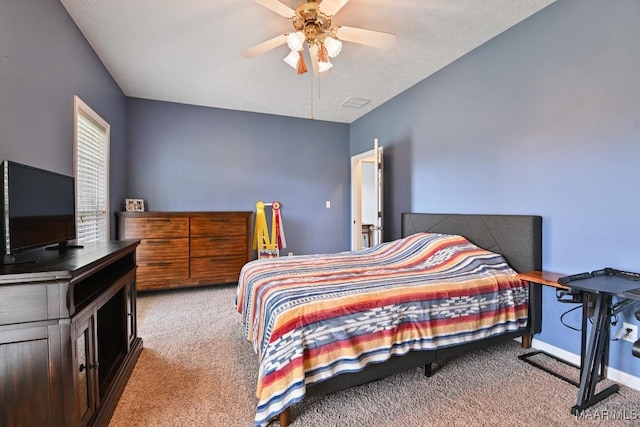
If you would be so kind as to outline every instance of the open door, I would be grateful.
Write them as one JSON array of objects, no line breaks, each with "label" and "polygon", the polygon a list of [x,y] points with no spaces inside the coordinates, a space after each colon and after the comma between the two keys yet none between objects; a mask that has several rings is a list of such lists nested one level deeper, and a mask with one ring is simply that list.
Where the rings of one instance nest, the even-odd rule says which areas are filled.
[{"label": "open door", "polygon": [[375,138],[373,150],[353,156],[351,164],[352,186],[352,214],[351,249],[355,250],[375,245],[383,241],[382,231],[383,217],[383,169],[382,165],[383,153],[383,148],[378,146],[378,140]]}]

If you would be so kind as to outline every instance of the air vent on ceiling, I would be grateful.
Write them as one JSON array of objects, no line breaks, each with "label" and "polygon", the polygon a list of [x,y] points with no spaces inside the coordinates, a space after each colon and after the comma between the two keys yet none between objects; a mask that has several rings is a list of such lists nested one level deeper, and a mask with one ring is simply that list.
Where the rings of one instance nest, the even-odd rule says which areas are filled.
[{"label": "air vent on ceiling", "polygon": [[351,108],[360,108],[367,104],[371,102],[371,100],[357,97],[351,97],[342,103],[343,108],[344,107]]}]

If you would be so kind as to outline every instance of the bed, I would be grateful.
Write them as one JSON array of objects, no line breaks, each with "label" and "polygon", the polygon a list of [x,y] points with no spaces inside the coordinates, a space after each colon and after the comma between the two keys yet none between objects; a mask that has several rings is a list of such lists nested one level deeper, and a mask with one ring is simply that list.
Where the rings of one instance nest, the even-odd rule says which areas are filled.
[{"label": "bed", "polygon": [[530,337],[541,330],[541,288],[537,285],[523,282],[515,277],[516,272],[541,270],[541,217],[522,215],[482,215],[405,213],[401,215],[402,238],[370,248],[337,254],[314,255],[255,260],[245,265],[240,274],[235,306],[243,319],[245,337],[252,342],[260,363],[257,391],[259,401],[256,411],[255,424],[262,427],[278,416],[281,427],[288,424],[291,405],[310,395],[323,394],[373,381],[399,371],[424,366],[426,375],[431,375],[433,363],[479,348],[519,336],[530,346]]}]

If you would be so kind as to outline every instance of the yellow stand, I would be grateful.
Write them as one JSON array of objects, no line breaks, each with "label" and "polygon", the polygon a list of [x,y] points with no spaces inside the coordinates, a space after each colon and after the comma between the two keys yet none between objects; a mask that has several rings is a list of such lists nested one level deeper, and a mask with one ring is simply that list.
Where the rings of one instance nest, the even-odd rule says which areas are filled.
[{"label": "yellow stand", "polygon": [[[256,216],[254,230],[253,245],[253,249],[257,251],[258,255],[258,259],[265,258],[273,258],[279,256],[279,250],[282,244],[283,235],[281,222],[279,216],[280,202],[266,203],[260,201],[256,203]],[[269,233],[266,216],[265,207],[272,207],[271,233]]]}]

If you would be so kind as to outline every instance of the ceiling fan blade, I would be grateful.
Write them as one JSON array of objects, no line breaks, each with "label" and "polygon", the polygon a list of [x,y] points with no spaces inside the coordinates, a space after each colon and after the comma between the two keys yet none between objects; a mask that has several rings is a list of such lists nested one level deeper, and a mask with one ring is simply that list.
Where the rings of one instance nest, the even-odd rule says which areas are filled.
[{"label": "ceiling fan blade", "polygon": [[324,14],[330,17],[336,14],[349,0],[323,0],[319,6],[320,11]]},{"label": "ceiling fan blade", "polygon": [[395,34],[357,28],[344,26],[339,26],[336,32],[338,39],[355,43],[366,45],[383,49],[388,49],[392,47],[396,38]]},{"label": "ceiling fan blade", "polygon": [[242,56],[246,58],[253,58],[277,47],[286,43],[287,37],[284,33],[273,38],[259,44],[242,52]]},{"label": "ceiling fan blade", "polygon": [[292,18],[296,13],[294,10],[277,0],[253,0],[257,3],[265,7],[286,18]]}]

